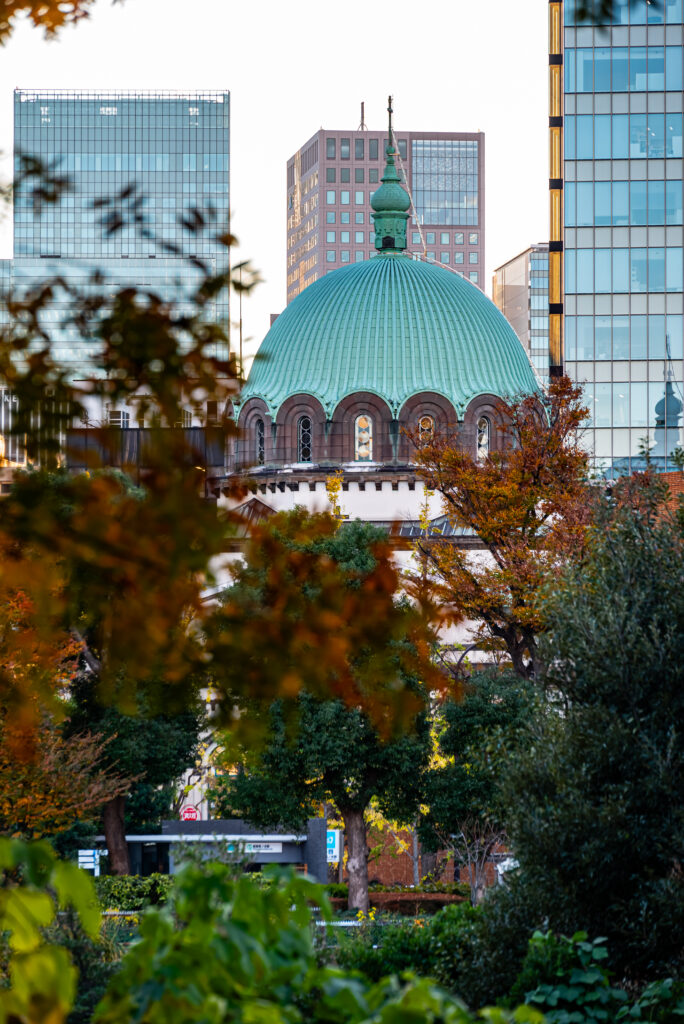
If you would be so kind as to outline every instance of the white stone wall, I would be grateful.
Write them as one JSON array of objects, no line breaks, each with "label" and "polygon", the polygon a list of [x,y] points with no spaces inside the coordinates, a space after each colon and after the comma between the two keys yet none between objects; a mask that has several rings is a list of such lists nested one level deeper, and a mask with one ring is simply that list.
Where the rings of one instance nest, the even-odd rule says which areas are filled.
[{"label": "white stone wall", "polygon": [[[395,490],[391,480],[381,481],[378,487],[373,479],[368,479],[362,491],[357,481],[349,481],[347,490],[340,490],[339,499],[343,515],[351,519],[359,519],[369,522],[381,522],[419,519],[425,500],[424,486],[418,481],[412,491],[407,481],[397,481]],[[272,492],[268,486],[264,494],[258,489],[255,497],[276,511],[290,510],[301,505],[312,512],[329,510],[330,506],[324,481],[317,481],[313,491],[308,483],[300,483],[298,490],[291,490],[287,485],[288,478],[293,480],[285,470],[278,473],[278,480],[287,484],[282,492],[277,486]],[[440,496],[433,494],[429,501],[429,516],[434,519],[443,512]],[[219,507],[233,507],[236,503],[220,497]],[[358,465],[354,464],[354,471],[358,472]],[[254,480],[258,482],[258,477],[255,473]]]}]

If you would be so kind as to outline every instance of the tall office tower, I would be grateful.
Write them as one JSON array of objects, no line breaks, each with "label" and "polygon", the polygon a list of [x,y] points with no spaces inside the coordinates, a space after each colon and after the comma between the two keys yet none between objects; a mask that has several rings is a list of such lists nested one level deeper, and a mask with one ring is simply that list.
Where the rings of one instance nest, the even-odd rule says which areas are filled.
[{"label": "tall office tower", "polygon": [[[70,188],[56,204],[45,204],[37,215],[29,190],[17,190],[14,205],[14,259],[11,263],[11,284],[18,292],[55,273],[86,287],[93,269],[98,268],[114,286],[130,285],[153,289],[166,298],[182,302],[189,297],[199,276],[186,257],[198,257],[214,272],[226,266],[229,254],[213,237],[227,229],[229,214],[229,94],[225,92],[133,92],[15,91],[14,141],[16,174],[21,172],[21,155],[37,158],[46,166],[70,179]],[[67,328],[52,329],[55,355],[72,368],[75,376],[88,375],[88,344]],[[214,222],[207,231],[191,231],[192,209]],[[224,293],[211,314],[228,323],[228,293]],[[120,221],[117,231],[108,229]]]},{"label": "tall office tower", "polygon": [[548,243],[540,243],[532,246],[496,269],[493,276],[493,301],[508,320],[525,348],[543,384],[549,383],[549,333],[548,288],[549,250]]},{"label": "tall office tower", "polygon": [[671,468],[672,451],[681,443],[683,356],[682,315],[684,311],[682,121],[684,93],[682,0],[665,0],[657,4],[614,0],[614,22],[598,26],[575,23],[574,0],[552,0],[550,7],[551,148],[550,339],[552,374],[564,367],[570,376],[586,385],[586,400],[592,412],[586,437],[598,467],[610,476],[643,466],[647,456],[657,469]]},{"label": "tall office tower", "polygon": [[[321,129],[287,161],[287,303],[308,285],[332,269],[375,256],[375,236],[370,215],[370,197],[379,184],[387,141],[385,133],[366,130],[332,131]],[[396,132],[401,167],[414,202],[420,226],[412,219],[408,231],[408,251],[452,267],[482,288],[484,279],[484,133]]]}]

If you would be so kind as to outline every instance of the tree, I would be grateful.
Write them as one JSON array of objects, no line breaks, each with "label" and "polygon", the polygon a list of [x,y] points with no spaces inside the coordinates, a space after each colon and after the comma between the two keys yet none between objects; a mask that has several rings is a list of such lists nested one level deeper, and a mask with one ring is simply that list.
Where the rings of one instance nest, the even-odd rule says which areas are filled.
[{"label": "tree", "polygon": [[235,585],[225,592],[217,611],[202,623],[211,659],[204,660],[224,697],[223,712],[232,729],[249,727],[249,717],[230,721],[231,700],[268,703],[278,696],[293,700],[302,690],[322,698],[339,698],[352,707],[362,707],[383,733],[403,719],[410,720],[420,708],[420,699],[405,682],[416,677],[429,689],[442,689],[446,680],[432,663],[432,608],[427,604],[398,601],[399,579],[387,533],[356,521],[338,529],[339,523],[329,514],[310,514],[300,507],[251,527],[243,563],[235,567]]},{"label": "tree", "polygon": [[109,769],[132,777],[132,782],[123,790],[111,790],[103,801],[102,816],[112,874],[130,874],[130,863],[126,838],[126,826],[134,828],[154,823],[155,827],[165,810],[168,814],[172,803],[172,784],[179,781],[184,771],[195,763],[201,732],[205,723],[199,700],[185,711],[174,715],[148,715],[141,695],[138,714],[125,715],[112,706],[105,706],[98,700],[96,682],[89,674],[81,672],[73,682],[71,697],[73,709],[68,724],[68,733],[85,729],[95,730],[108,741],[100,763]]},{"label": "tree", "polygon": [[[70,685],[80,651],[80,645],[66,634],[56,647],[42,638],[36,607],[23,592],[3,588],[0,603],[0,649],[7,694],[15,699],[0,710],[0,833],[31,838],[54,834],[69,828],[75,821],[87,820],[97,813],[104,802],[128,790],[132,781],[103,763],[107,742],[102,735],[85,729],[73,731],[68,740],[63,736],[60,720],[68,711],[63,695]],[[56,721],[39,698],[41,688],[49,694],[58,714]]]},{"label": "tree", "polygon": [[[544,685],[550,698],[530,720],[527,736],[503,775],[502,788],[512,852],[519,863],[508,892],[498,892],[485,905],[480,934],[472,952],[473,972],[485,961],[514,965],[532,928],[542,926],[569,936],[580,930],[607,938],[611,968],[634,984],[671,974],[682,976],[682,929],[684,925],[684,877],[679,859],[684,841],[684,667],[681,656],[684,643],[684,536],[658,499],[660,488],[647,476],[634,479],[599,507],[584,560],[568,565],[545,597],[549,628],[544,643]],[[504,992],[509,980],[503,977],[499,991]]]},{"label": "tree", "polygon": [[[240,756],[238,776],[220,775],[212,793],[217,808],[224,815],[237,814],[266,827],[280,826],[301,828],[323,802],[333,802],[344,822],[348,845],[349,905],[365,911],[368,907],[368,844],[365,814],[373,797],[386,815],[409,824],[415,815],[420,795],[420,780],[429,752],[425,688],[406,671],[414,663],[410,640],[416,612],[407,604],[391,604],[383,621],[373,621],[363,597],[386,556],[386,537],[379,529],[357,522],[338,528],[328,516],[308,516],[300,510],[272,518],[264,535],[309,556],[314,550],[325,557],[323,581],[340,595],[341,607],[355,607],[364,618],[356,624],[352,616],[345,616],[331,633],[331,641],[337,640],[336,628],[343,631],[345,669],[352,691],[360,695],[356,707],[337,700],[323,700],[310,693],[300,691],[295,708],[289,711],[281,700],[267,710],[268,730],[265,748]],[[253,545],[226,601],[231,607],[254,608],[258,617],[264,611],[257,608],[266,595],[264,551],[273,551],[272,542],[262,546]],[[412,696],[413,712],[405,732],[398,732],[388,713],[398,686]],[[314,605],[322,578],[309,574],[305,585],[306,599]],[[234,764],[235,752],[227,741],[226,762]],[[384,735],[377,725],[379,708],[384,708]],[[369,704],[375,711],[375,722],[364,709]]]},{"label": "tree", "polygon": [[[420,540],[419,549],[430,577],[436,603],[448,610],[455,621],[468,620],[476,621],[475,638],[506,651],[517,674],[527,678],[539,672],[538,638],[545,628],[539,596],[543,585],[567,560],[582,551],[591,502],[587,479],[587,456],[578,434],[587,410],[581,404],[581,390],[564,377],[550,384],[548,403],[543,407],[534,395],[501,407],[505,439],[504,452],[493,451],[479,462],[450,439],[436,437],[427,444],[416,439],[415,459],[426,486],[442,495],[444,511],[453,525],[473,530],[489,556],[481,560],[447,540],[430,534]],[[415,582],[423,584],[422,573],[417,573]]]},{"label": "tree", "polygon": [[429,771],[424,775],[423,805],[419,828],[424,847],[433,850],[447,850],[453,858],[455,869],[464,868],[471,888],[471,899],[474,905],[481,901],[491,866],[492,855],[506,841],[506,814],[498,799],[497,782],[508,758],[515,757],[520,734],[533,708],[534,696],[530,686],[512,673],[491,674],[482,672],[474,675],[464,687],[460,699],[447,701],[437,712],[435,726],[435,754]]},{"label": "tree", "polygon": [[107,742],[97,733],[76,734],[65,740],[53,722],[45,719],[39,735],[31,758],[22,762],[14,756],[14,751],[21,742],[21,736],[8,736],[7,729],[0,727],[0,834],[35,838],[60,832],[69,828],[77,821],[89,820],[98,815],[101,807],[113,799],[119,799],[131,787],[131,779],[117,774],[107,762]]}]

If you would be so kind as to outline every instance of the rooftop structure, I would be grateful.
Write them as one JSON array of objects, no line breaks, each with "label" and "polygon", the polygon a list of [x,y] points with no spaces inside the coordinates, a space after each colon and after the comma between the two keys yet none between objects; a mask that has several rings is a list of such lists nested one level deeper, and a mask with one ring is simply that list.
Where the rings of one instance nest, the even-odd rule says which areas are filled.
[{"label": "rooftop structure", "polygon": [[[287,162],[287,303],[291,302],[307,285],[342,265],[367,260],[375,251],[370,199],[379,183],[385,142],[382,132],[369,130],[364,126],[355,131],[319,129]],[[456,267],[469,280],[482,288],[485,256],[484,133],[395,131],[393,136],[399,177],[410,189],[417,215],[407,226],[407,249],[429,260]]]},{"label": "rooftop structure", "polygon": [[493,302],[511,324],[529,356],[542,382],[549,382],[548,279],[549,248],[548,243],[540,243],[532,246],[494,270],[493,279]]}]

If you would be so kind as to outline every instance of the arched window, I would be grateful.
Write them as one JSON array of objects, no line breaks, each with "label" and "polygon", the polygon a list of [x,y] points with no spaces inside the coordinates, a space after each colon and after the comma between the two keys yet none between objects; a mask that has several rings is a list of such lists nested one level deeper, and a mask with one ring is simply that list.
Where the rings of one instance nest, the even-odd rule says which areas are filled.
[{"label": "arched window", "polygon": [[373,460],[373,425],[372,418],[365,414],[357,416],[355,423],[354,454],[355,461],[360,461],[364,462]]},{"label": "arched window", "polygon": [[263,419],[257,419],[255,426],[255,452],[257,465],[263,465],[265,461],[265,427]]},{"label": "arched window", "polygon": [[478,419],[477,426],[477,460],[481,461],[487,458],[490,452],[490,445],[491,425],[489,419],[483,416]]},{"label": "arched window", "polygon": [[311,417],[307,416],[303,416],[298,419],[297,438],[297,462],[312,462],[312,424]]},{"label": "arched window", "polygon": [[433,417],[429,415],[422,415],[418,421],[418,438],[419,444],[428,444],[432,442],[434,438],[435,426],[435,422]]}]

